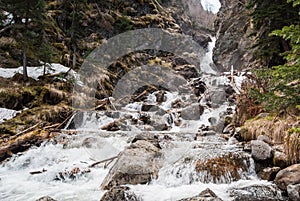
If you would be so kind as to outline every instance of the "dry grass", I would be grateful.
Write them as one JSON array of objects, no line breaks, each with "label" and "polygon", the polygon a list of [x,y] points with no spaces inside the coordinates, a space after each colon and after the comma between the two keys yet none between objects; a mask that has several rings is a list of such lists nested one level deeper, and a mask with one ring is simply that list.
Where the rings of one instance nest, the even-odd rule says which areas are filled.
[{"label": "dry grass", "polygon": [[244,140],[248,141],[256,139],[260,135],[265,135],[269,137],[274,144],[283,144],[285,149],[285,153],[288,157],[288,160],[290,164],[300,163],[300,128],[299,117],[297,118],[289,116],[282,119],[271,117],[273,116],[267,116],[260,118],[255,118],[247,121],[242,128],[242,132],[241,135]]}]

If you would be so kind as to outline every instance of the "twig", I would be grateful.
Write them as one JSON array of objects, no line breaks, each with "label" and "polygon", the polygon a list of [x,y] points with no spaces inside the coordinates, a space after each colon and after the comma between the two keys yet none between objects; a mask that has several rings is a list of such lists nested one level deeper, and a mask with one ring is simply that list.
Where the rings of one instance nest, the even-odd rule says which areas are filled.
[{"label": "twig", "polygon": [[88,166],[90,168],[91,168],[99,164],[110,161],[111,163],[114,159],[118,158],[119,154],[118,156],[116,156],[100,161],[96,162]]},{"label": "twig", "polygon": [[76,114],[76,110],[75,112],[73,112],[60,124],[55,128],[58,129],[68,121],[72,116]]},{"label": "twig", "polygon": [[48,170],[44,169],[40,171],[36,171],[28,172],[32,175],[39,174],[43,173],[47,171]]},{"label": "twig", "polygon": [[45,130],[57,127],[59,124],[59,123],[56,124],[44,127]]},{"label": "twig", "polygon": [[29,128],[24,130],[24,131],[18,133],[14,136],[19,136],[23,134],[31,131],[38,126],[39,126],[40,123],[35,124],[34,126],[30,127]]}]

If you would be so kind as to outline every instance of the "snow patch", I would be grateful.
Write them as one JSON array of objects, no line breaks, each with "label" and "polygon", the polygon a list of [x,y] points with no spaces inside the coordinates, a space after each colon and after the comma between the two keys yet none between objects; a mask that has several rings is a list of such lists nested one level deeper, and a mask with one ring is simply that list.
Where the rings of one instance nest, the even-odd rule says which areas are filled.
[{"label": "snow patch", "polygon": [[0,108],[0,123],[4,123],[3,122],[10,119],[14,117],[19,113],[18,111],[4,108]]},{"label": "snow patch", "polygon": [[[53,63],[48,67],[46,67],[46,74],[56,74],[68,72],[69,68],[57,63]],[[17,68],[0,68],[0,77],[9,78],[13,77],[16,73],[24,74],[23,73],[23,67],[19,67]],[[29,67],[27,68],[28,74],[28,76],[36,80],[38,80],[38,77],[42,75],[43,75],[44,70],[44,66],[40,66],[36,67]]]},{"label": "snow patch", "polygon": [[219,10],[221,6],[221,4],[219,0],[201,0],[201,3],[204,9],[208,11],[211,11],[213,13],[217,13]]}]

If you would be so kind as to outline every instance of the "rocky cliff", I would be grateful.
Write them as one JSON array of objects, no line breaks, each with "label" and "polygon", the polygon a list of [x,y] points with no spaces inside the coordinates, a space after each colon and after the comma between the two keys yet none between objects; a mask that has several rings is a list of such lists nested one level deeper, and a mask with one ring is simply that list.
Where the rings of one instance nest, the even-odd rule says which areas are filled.
[{"label": "rocky cliff", "polygon": [[213,60],[217,66],[221,71],[226,71],[230,70],[232,64],[234,68],[239,70],[244,69],[251,67],[254,62],[254,57],[253,52],[250,48],[253,43],[254,39],[249,37],[250,33],[252,32],[252,28],[251,19],[249,15],[250,11],[245,8],[248,0],[221,0],[221,8],[217,15],[214,26],[216,33],[216,44],[214,49],[214,53]]}]

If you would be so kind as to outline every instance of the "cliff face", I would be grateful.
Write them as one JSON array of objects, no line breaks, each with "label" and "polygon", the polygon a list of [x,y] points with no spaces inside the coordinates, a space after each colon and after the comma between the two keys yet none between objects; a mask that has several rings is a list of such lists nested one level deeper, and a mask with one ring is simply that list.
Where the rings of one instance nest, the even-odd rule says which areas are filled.
[{"label": "cliff face", "polygon": [[249,68],[253,66],[254,60],[253,50],[249,48],[254,44],[254,39],[250,38],[249,36],[252,31],[251,19],[249,16],[250,11],[245,8],[248,0],[221,0],[221,8],[217,15],[215,22],[216,39],[216,44],[214,49],[214,53],[213,60],[220,71],[226,71],[230,70],[232,64],[236,70],[240,70]]}]

